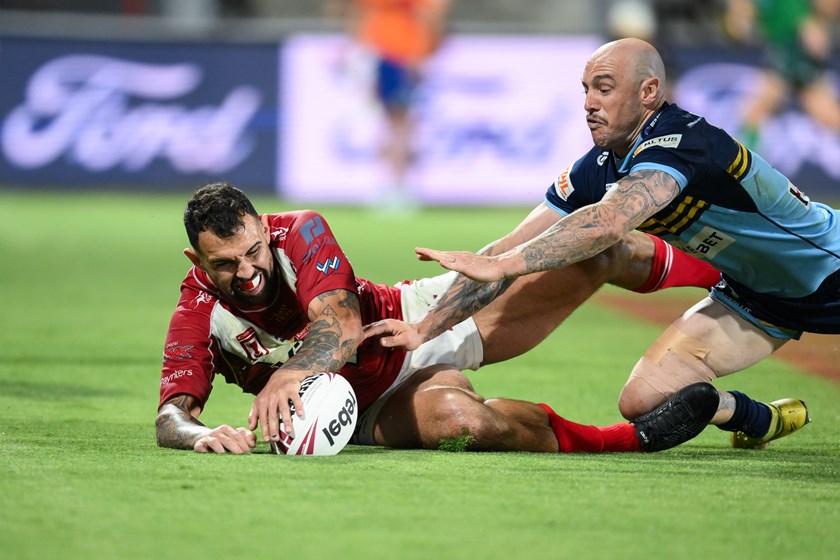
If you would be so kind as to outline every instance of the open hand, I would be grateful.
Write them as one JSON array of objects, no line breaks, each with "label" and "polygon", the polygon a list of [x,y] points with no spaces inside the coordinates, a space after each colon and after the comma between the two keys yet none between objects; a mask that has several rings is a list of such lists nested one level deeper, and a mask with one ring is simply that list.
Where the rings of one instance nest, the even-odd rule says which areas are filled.
[{"label": "open hand", "polygon": [[241,454],[248,453],[256,446],[256,437],[252,431],[243,427],[238,428],[234,428],[228,425],[221,425],[196,440],[193,447],[196,452],[203,453],[223,453],[230,452],[236,454]]},{"label": "open hand", "polygon": [[467,251],[442,251],[424,248],[416,248],[415,252],[420,260],[431,261],[436,261],[444,268],[456,271],[474,280],[485,282],[491,282],[503,279],[505,276],[497,257],[489,256],[481,256]]}]

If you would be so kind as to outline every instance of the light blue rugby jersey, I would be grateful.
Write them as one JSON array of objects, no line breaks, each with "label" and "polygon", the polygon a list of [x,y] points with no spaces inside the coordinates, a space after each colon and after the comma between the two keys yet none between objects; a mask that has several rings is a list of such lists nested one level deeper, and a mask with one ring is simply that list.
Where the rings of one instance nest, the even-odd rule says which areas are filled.
[{"label": "light blue rugby jersey", "polygon": [[612,183],[634,171],[653,169],[668,173],[678,182],[681,192],[672,203],[642,224],[638,229],[656,235],[688,253],[708,261],[731,278],[755,291],[779,297],[798,298],[814,292],[828,275],[840,269],[840,211],[810,200],[761,157],[747,149],[722,130],[707,123],[703,118],[667,103],[648,123],[628,156],[618,161],[611,152],[594,148],[566,170],[548,190],[545,203],[563,215],[600,200]]}]

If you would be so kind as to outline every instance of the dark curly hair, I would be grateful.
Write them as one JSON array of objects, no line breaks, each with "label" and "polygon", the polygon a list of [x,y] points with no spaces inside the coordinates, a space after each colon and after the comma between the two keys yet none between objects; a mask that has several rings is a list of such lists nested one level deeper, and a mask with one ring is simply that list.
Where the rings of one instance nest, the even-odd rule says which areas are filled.
[{"label": "dark curly hair", "polygon": [[203,231],[209,231],[220,238],[227,239],[231,237],[244,227],[242,218],[246,215],[250,215],[258,219],[259,215],[245,193],[227,183],[221,182],[207,185],[195,191],[188,203],[184,212],[184,223],[190,243],[194,249],[198,250],[198,236]]}]

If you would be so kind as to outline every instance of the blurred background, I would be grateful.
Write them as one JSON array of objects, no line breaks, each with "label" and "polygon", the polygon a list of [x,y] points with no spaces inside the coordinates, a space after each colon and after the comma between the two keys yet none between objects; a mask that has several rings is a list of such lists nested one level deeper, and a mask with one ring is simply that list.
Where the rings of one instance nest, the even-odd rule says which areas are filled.
[{"label": "blurred background", "polygon": [[[834,0],[441,0],[0,0],[0,189],[188,192],[205,183],[224,179],[253,194],[272,194],[292,204],[536,205],[553,179],[592,145],[585,123],[580,78],[585,60],[604,40],[635,35],[653,42],[662,52],[668,70],[670,99],[722,127],[759,152],[809,194],[836,200],[840,191],[840,113],[836,100],[838,59],[832,46],[838,9]],[[392,83],[381,63],[394,58],[402,74]],[[410,88],[382,92],[404,79]],[[397,54],[384,53],[393,41]]]}]

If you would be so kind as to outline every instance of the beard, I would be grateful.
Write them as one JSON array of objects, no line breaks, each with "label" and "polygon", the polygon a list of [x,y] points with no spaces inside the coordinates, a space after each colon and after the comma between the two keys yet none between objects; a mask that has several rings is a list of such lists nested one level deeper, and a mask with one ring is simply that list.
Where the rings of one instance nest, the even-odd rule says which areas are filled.
[{"label": "beard", "polygon": [[278,274],[276,270],[269,270],[257,269],[261,282],[257,293],[251,294],[243,292],[238,285],[232,285],[228,291],[228,298],[238,306],[251,308],[254,307],[263,307],[269,305],[273,300],[277,292],[277,282]]}]

